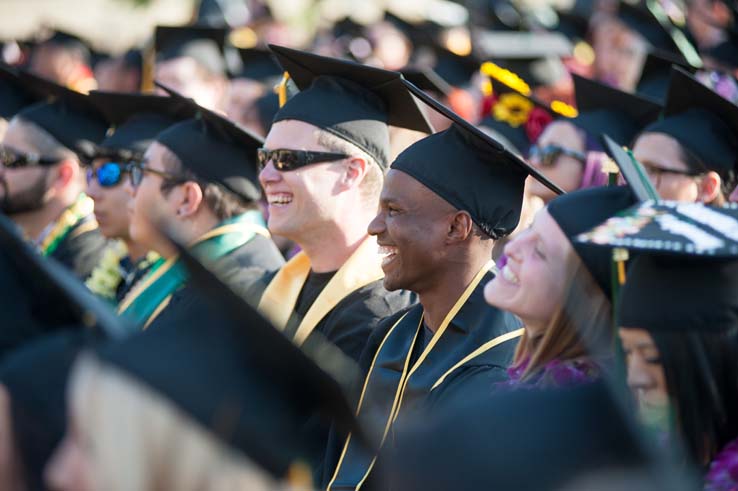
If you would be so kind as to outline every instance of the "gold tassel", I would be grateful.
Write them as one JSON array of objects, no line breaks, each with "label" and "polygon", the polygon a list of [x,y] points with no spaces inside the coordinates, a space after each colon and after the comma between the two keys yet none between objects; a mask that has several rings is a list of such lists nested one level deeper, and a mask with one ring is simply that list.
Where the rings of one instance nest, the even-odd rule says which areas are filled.
[{"label": "gold tassel", "polygon": [[290,76],[288,72],[284,72],[282,79],[276,88],[279,99],[279,108],[283,107],[286,103],[288,99],[287,90],[287,84],[290,79]]}]

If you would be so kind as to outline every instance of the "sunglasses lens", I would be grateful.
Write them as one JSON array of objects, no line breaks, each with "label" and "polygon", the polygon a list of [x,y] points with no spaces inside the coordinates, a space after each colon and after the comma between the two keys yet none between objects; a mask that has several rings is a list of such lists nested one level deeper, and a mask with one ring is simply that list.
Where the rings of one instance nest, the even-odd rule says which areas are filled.
[{"label": "sunglasses lens", "polygon": [[277,168],[282,171],[288,171],[293,170],[301,166],[301,160],[296,152],[285,150],[279,152],[277,160]]},{"label": "sunglasses lens", "polygon": [[121,175],[121,168],[117,163],[108,162],[101,166],[97,171],[98,182],[104,187],[109,187],[117,185],[120,181]]}]

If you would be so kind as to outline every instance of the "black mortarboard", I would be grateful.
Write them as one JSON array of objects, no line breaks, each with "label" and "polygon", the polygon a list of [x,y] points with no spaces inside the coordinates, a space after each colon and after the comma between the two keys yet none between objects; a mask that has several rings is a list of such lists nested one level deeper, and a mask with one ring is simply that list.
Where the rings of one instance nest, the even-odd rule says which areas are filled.
[{"label": "black mortarboard", "polygon": [[66,88],[26,72],[20,71],[19,76],[21,81],[32,91],[42,97],[48,98],[48,102],[39,102],[25,108],[19,112],[17,116],[40,127],[47,132],[66,148],[77,153],[84,152],[85,148],[98,143],[106,136],[109,124],[89,96]]},{"label": "black mortarboard", "polygon": [[647,125],[657,119],[661,110],[661,106],[647,99],[638,96],[577,75],[573,74],[576,101],[579,114],[571,122],[594,137],[604,133],[621,145],[630,145],[634,137]]},{"label": "black mortarboard", "polygon": [[452,89],[451,85],[445,80],[435,71],[431,68],[427,67],[408,67],[401,70],[403,77],[422,90],[431,92],[441,96],[447,96],[451,93]]},{"label": "black mortarboard", "polygon": [[268,133],[275,116],[279,110],[279,99],[278,95],[272,92],[268,92],[256,100],[255,107],[257,108],[259,121],[263,129]]},{"label": "black mortarboard", "polygon": [[661,133],[671,136],[696,157],[704,165],[706,169],[689,169],[699,171],[711,170],[724,173],[733,169],[738,159],[738,107],[704,85],[680,68],[673,68],[669,90],[663,111],[662,119],[647,126],[642,133]]},{"label": "black mortarboard", "polygon": [[114,128],[113,134],[104,139],[100,144],[96,146],[92,156],[117,156],[123,158],[140,158],[159,133],[181,120],[194,117],[196,110],[191,104],[176,98],[159,96],[148,94],[133,94],[93,91],[89,96],[100,109]]},{"label": "black mortarboard", "polygon": [[637,93],[650,98],[661,103],[665,101],[669,86],[671,75],[671,67],[675,64],[687,70],[691,70],[687,64],[682,60],[667,53],[651,51],[647,54],[636,89]]},{"label": "black mortarboard", "polygon": [[699,203],[648,201],[624,211],[577,237],[582,244],[593,249],[623,248],[639,253],[629,267],[625,285],[620,291],[619,315],[620,325],[655,330],[721,330],[734,328],[738,323],[738,206],[714,207]]},{"label": "black mortarboard", "polygon": [[311,124],[355,145],[377,160],[380,166],[385,167],[389,162],[389,125],[430,133],[432,129],[415,99],[403,84],[401,74],[348,61],[326,57],[278,46],[270,46],[280,63],[301,91],[290,99],[277,114],[273,122],[285,120],[298,120]]},{"label": "black mortarboard", "polygon": [[158,62],[181,57],[191,57],[212,73],[224,75],[226,71],[226,65],[224,51],[226,30],[221,28],[198,26],[164,26],[158,25],[155,31],[155,47]]},{"label": "black mortarboard", "polygon": [[124,322],[117,318],[108,307],[95,297],[72,275],[54,260],[41,257],[20,235],[15,225],[4,215],[0,214],[0,310],[9,320],[0,332],[0,357],[31,340],[57,330],[71,328],[95,328],[117,338],[128,330]]},{"label": "black mortarboard", "polygon": [[482,62],[473,55],[461,55],[453,52],[443,47],[435,46],[432,67],[435,72],[444,80],[449,84],[455,87],[464,87],[469,84],[473,76],[479,69]]},{"label": "black mortarboard", "polygon": [[621,0],[618,7],[617,17],[626,27],[642,36],[653,48],[673,53],[679,53],[679,49],[667,28],[660,22],[645,3],[639,3],[635,5],[629,3]]},{"label": "black mortarboard", "polygon": [[356,431],[361,434],[351,409],[344,397],[341,386],[254,309],[225,285],[180,246],[180,256],[190,275],[189,283],[198,293],[187,306],[151,331],[135,336],[121,344],[112,346],[100,352],[102,358],[142,381],[166,397],[202,425],[276,477],[283,478],[295,460],[313,461],[312,444],[303,430],[304,424],[311,416],[334,422],[341,435]]},{"label": "black mortarboard", "polygon": [[610,251],[583,246],[575,240],[580,234],[589,230],[595,225],[599,224],[616,213],[626,209],[637,201],[634,194],[627,186],[606,186],[579,190],[554,199],[548,204],[547,209],[571,243],[575,251],[599,286],[607,298],[611,298],[611,256]]},{"label": "black mortarboard", "polygon": [[189,104],[198,115],[194,118],[188,119],[171,126],[156,137],[156,141],[165,146],[177,156],[184,167],[206,181],[219,184],[248,202],[258,200],[261,195],[260,186],[257,177],[257,149],[263,145],[262,138],[238,126],[230,120],[196,104],[193,100],[187,98],[167,87],[157,83],[157,85],[179,101]]},{"label": "black mortarboard", "polygon": [[[594,2],[588,1],[584,3],[589,4],[589,12],[576,10],[556,11],[558,19],[557,25],[551,29],[561,33],[573,42],[586,41],[589,31],[589,22],[594,12],[592,12]],[[578,4],[582,4],[581,0]]]},{"label": "black mortarboard", "polygon": [[0,381],[8,391],[10,397],[12,432],[22,467],[21,471],[26,485],[30,489],[43,489],[42,482],[43,471],[52,453],[62,439],[66,426],[66,390],[69,373],[78,353],[96,340],[95,333],[87,331],[71,330],[45,336],[18,349],[5,358],[0,366]]},{"label": "black mortarboard", "polygon": [[556,185],[498,142],[408,82],[404,81],[410,90],[433,109],[450,119],[453,123],[449,129],[424,138],[412,145],[398,156],[390,167],[408,174],[459,210],[467,211],[478,226],[486,233],[496,239],[511,233],[519,223],[525,180],[530,174],[555,192],[562,192]]},{"label": "black mortarboard", "polygon": [[18,112],[23,108],[39,100],[25,88],[16,71],[10,67],[0,63],[0,118],[9,120]]},{"label": "black mortarboard", "polygon": [[644,466],[648,459],[635,434],[636,423],[630,420],[613,401],[602,382],[567,388],[532,390],[496,391],[490,386],[489,395],[481,394],[471,399],[459,399],[430,414],[421,414],[394,431],[395,446],[387,445],[387,451],[378,459],[379,471],[384,470],[387,478],[382,489],[400,489],[404,491],[465,491],[491,489],[502,491],[534,490],[539,491],[561,490],[578,477],[609,470],[621,473]]},{"label": "black mortarboard", "polygon": [[267,83],[282,76],[283,72],[272,53],[268,50],[263,48],[246,48],[238,50],[242,64],[240,70],[233,74],[232,78],[245,78]]},{"label": "black mortarboard", "polygon": [[125,66],[129,68],[134,69],[141,71],[143,68],[143,56],[140,49],[130,49],[123,54],[123,59]]}]

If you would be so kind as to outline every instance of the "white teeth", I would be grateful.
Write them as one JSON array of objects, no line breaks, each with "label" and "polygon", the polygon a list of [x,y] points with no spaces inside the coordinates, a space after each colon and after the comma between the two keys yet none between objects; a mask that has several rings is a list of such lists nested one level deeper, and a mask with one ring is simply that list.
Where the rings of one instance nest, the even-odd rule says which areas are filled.
[{"label": "white teeth", "polygon": [[517,276],[506,266],[502,269],[502,275],[504,279],[510,283],[517,284],[519,283],[519,280]]},{"label": "white teeth", "polygon": [[270,205],[283,205],[291,203],[292,199],[291,195],[281,194],[276,194],[274,195],[268,195],[267,200]]},{"label": "white teeth", "polygon": [[379,247],[378,251],[379,255],[391,255],[396,254],[396,249],[395,247],[387,246],[379,246]]}]

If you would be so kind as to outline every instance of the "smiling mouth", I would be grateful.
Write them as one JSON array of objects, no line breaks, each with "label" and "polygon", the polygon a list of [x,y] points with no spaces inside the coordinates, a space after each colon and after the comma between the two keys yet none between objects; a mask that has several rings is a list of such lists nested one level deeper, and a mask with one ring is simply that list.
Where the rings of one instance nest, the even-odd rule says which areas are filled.
[{"label": "smiling mouth", "polygon": [[378,252],[381,257],[382,255],[382,259],[381,266],[383,267],[389,264],[396,257],[397,253],[397,248],[390,246],[381,246],[380,244]]},{"label": "smiling mouth", "polygon": [[502,268],[501,272],[503,279],[509,283],[517,285],[518,283],[519,285],[519,279],[515,273],[506,265]]},{"label": "smiling mouth", "polygon": [[292,201],[292,195],[284,193],[276,193],[267,195],[267,201],[269,206],[273,206],[277,207],[289,205]]}]

